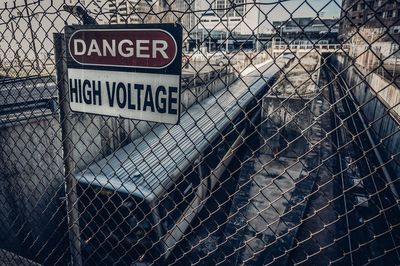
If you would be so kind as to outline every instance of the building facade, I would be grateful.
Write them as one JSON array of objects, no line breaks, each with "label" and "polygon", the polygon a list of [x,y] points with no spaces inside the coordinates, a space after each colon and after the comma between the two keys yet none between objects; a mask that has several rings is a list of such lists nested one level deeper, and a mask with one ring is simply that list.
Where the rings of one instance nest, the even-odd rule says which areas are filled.
[{"label": "building facade", "polygon": [[[179,22],[182,26],[185,32],[190,32],[194,27],[196,22],[194,12],[196,8],[195,0],[158,0],[158,10],[165,12],[165,15],[160,15],[161,21],[163,23],[172,23]],[[174,12],[169,12],[169,10],[176,11]]]},{"label": "building facade", "polygon": [[274,37],[274,42],[278,44],[280,43],[285,44],[307,45],[320,44],[337,43],[337,39],[339,27],[338,19],[322,19],[310,17],[302,17],[281,21],[273,21]]},{"label": "building facade", "polygon": [[154,14],[161,11],[167,0],[67,0],[67,4],[83,6],[88,13],[90,15],[96,20],[98,24],[126,24],[149,23],[161,22]]},{"label": "building facade", "polygon": [[250,0],[217,0],[210,3],[210,7],[207,7],[208,10],[201,15],[200,22],[198,26],[199,29],[204,29],[208,31],[228,31],[234,34],[239,34],[243,35],[248,34],[252,34],[253,29],[257,27],[259,23],[255,19],[258,15],[258,8],[252,8],[255,4],[251,4]]},{"label": "building facade", "polygon": [[106,4],[105,9],[108,9],[110,16],[110,24],[131,24],[144,23],[145,21],[146,15],[155,4],[153,0],[106,0]]},{"label": "building facade", "polygon": [[283,34],[302,33],[328,33],[326,32],[338,33],[339,28],[338,19],[322,19],[311,17],[301,17],[297,18],[293,18],[289,20],[279,21],[273,21],[273,27],[275,31]]},{"label": "building facade", "polygon": [[[340,29],[339,38],[344,41],[346,41],[356,32],[357,28],[368,29],[368,31],[363,31],[363,36],[368,39],[381,35],[386,35],[378,41],[393,41],[400,42],[400,2],[396,0],[371,0],[359,1],[343,0],[342,5],[342,11],[340,23]],[[388,34],[383,34],[387,32]]]}]

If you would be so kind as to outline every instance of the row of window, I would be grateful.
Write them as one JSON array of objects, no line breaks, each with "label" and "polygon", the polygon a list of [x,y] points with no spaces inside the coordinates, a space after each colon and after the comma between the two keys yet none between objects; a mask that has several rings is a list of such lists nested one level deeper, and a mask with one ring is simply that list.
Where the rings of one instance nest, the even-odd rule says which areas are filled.
[{"label": "row of window", "polygon": [[232,0],[217,0],[214,2],[214,6],[216,9],[215,11],[217,15],[221,16],[225,15],[229,8],[228,16],[244,16],[245,14],[245,6],[246,0],[234,0],[234,8],[232,8]]},{"label": "row of window", "polygon": [[[380,7],[385,4],[389,5],[400,4],[400,1],[398,0],[379,0],[369,4],[370,7],[374,7],[376,8]],[[367,6],[366,3],[361,3],[357,4],[357,3],[352,6],[352,11],[357,11],[366,9]]]},{"label": "row of window", "polygon": [[[202,19],[199,21],[204,22],[225,22],[228,20],[226,19],[218,18],[220,19]],[[243,20],[240,18],[230,18],[229,21],[232,22],[237,22]]]},{"label": "row of window", "polygon": [[[390,10],[382,12],[378,12],[375,14],[373,13],[367,14],[365,18],[368,20],[372,19],[374,17],[385,19],[396,18],[400,13],[400,9],[398,10]],[[360,20],[364,18],[364,14],[360,14],[357,16],[352,16],[351,18],[353,21],[358,19]]]}]

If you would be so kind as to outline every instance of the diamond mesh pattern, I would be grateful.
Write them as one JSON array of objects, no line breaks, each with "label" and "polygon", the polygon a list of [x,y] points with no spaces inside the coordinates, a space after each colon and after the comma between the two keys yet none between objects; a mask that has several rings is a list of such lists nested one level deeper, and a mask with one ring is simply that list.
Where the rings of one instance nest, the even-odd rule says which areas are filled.
[{"label": "diamond mesh pattern", "polygon": [[[400,264],[400,210],[399,206],[400,148],[400,101],[399,82],[400,2],[395,0],[283,0],[279,1],[221,0],[67,0],[57,1],[11,0],[0,3],[0,259],[3,265],[295,265],[302,264],[329,265]],[[183,26],[181,118],[178,126],[75,112],[70,111],[65,60],[64,25],[133,24],[137,23],[178,23]]]}]

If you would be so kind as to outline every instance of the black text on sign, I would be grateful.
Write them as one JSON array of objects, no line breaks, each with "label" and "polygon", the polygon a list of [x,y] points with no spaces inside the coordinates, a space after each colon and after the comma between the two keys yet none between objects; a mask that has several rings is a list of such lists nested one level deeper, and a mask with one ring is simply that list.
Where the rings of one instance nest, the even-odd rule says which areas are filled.
[{"label": "black text on sign", "polygon": [[175,123],[179,108],[179,93],[177,85],[180,81],[180,76],[149,74],[137,73],[129,73],[129,75],[123,72],[111,72],[92,70],[85,70],[85,75],[82,75],[82,70],[76,69],[68,69],[69,82],[70,102],[71,108],[79,112],[98,114],[150,121],[158,121],[161,119],[166,123]]}]

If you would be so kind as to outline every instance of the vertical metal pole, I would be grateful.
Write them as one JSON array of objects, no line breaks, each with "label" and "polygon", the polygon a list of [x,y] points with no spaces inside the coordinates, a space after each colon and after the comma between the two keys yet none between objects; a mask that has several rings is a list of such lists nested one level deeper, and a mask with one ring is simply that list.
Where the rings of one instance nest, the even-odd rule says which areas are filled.
[{"label": "vertical metal pole", "polygon": [[202,31],[201,45],[201,47],[205,46],[204,43],[205,39],[204,28]]},{"label": "vertical metal pole", "polygon": [[228,10],[227,17],[227,26],[226,41],[226,53],[228,53],[229,49],[229,32],[230,34],[229,26],[229,12]]},{"label": "vertical metal pole", "polygon": [[195,32],[196,36],[195,41],[195,45],[194,50],[198,50],[198,24],[196,24],[196,31]]},{"label": "vertical metal pole", "polygon": [[259,52],[259,37],[260,21],[260,15],[261,9],[260,11],[261,7],[259,3],[258,7],[257,22],[257,30],[256,45],[256,52]]},{"label": "vertical metal pole", "polygon": [[64,35],[60,33],[56,33],[53,35],[55,47],[55,54],[57,78],[57,84],[59,91],[60,118],[62,137],[65,183],[66,202],[69,238],[71,257],[71,264],[75,266],[82,266],[79,220],[79,215],[77,201],[77,182],[72,173],[76,166],[76,165],[73,159],[73,148],[72,133],[73,125],[69,118],[69,115],[71,111],[69,105],[68,82],[65,52],[66,48],[64,40]]},{"label": "vertical metal pole", "polygon": [[395,62],[393,70],[393,74],[392,77],[393,81],[395,81],[396,72],[397,60],[397,53],[396,51],[394,55],[395,57]]},{"label": "vertical metal pole", "polygon": [[226,53],[228,53],[229,47],[229,32],[230,34],[229,25],[229,16],[230,8],[228,8],[228,2],[229,1],[225,0],[225,7],[227,10],[226,17],[227,21],[227,25],[226,30],[227,30],[226,35]]},{"label": "vertical metal pole", "polygon": [[[191,38],[193,27],[193,22],[192,24],[193,20],[192,22],[194,16],[193,16],[192,12],[189,12],[189,32],[191,33],[188,33],[188,37],[186,49],[186,53],[189,53],[189,50],[190,46],[189,41]],[[192,6],[194,2],[191,2],[190,5],[190,10],[193,11],[193,6]]]},{"label": "vertical metal pole", "polygon": [[[36,48],[35,35],[32,28],[31,19],[30,15],[28,11],[28,7],[27,0],[25,0],[25,6],[27,15],[28,25],[28,26],[30,30],[32,41],[32,45],[34,52],[36,66],[36,70],[39,71],[39,64],[38,57],[38,53]],[[35,73],[38,74],[40,73]]]},{"label": "vertical metal pole", "polygon": [[[16,52],[16,58],[18,62],[18,66],[21,67],[22,67],[22,64],[21,59],[19,55],[19,48]],[[14,25],[14,21],[12,21],[14,20],[10,21],[11,28],[13,36],[14,37],[16,36],[15,31]]]}]

